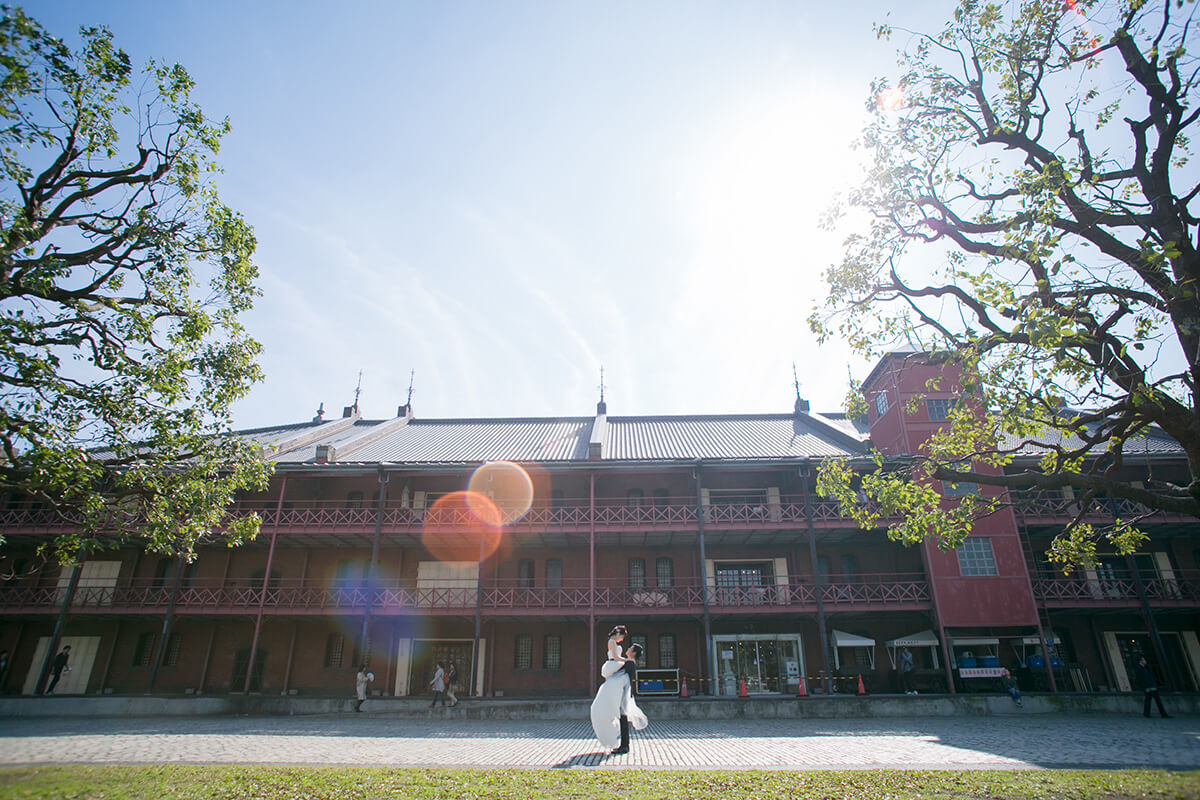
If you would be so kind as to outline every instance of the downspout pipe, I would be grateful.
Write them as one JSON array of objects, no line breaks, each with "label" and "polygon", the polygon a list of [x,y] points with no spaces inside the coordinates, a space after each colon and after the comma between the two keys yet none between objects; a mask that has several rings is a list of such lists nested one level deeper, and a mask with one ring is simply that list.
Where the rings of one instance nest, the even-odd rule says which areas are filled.
[{"label": "downspout pipe", "polygon": [[243,695],[249,695],[252,677],[256,659],[258,641],[259,641],[267,592],[269,587],[270,575],[278,532],[281,525],[282,506],[287,484],[287,476],[284,475],[281,482],[280,493],[277,503],[276,515],[270,541],[268,554],[260,596],[260,601],[250,650],[247,661],[247,671],[243,691]]},{"label": "downspout pipe", "polygon": [[589,676],[597,675],[596,661],[597,657],[596,646],[596,568],[595,523],[596,514],[595,503],[595,471],[589,472],[589,586],[588,599],[589,645]]},{"label": "downspout pipe", "polygon": [[1128,554],[1125,557],[1127,568],[1133,577],[1136,589],[1154,648],[1169,689],[1175,689],[1182,684],[1177,682],[1169,661],[1167,657],[1158,626],[1154,618],[1147,593],[1135,560],[1132,555]]},{"label": "downspout pipe", "polygon": [[829,650],[823,599],[822,577],[818,568],[818,562],[812,506],[808,484],[812,472],[810,464],[806,458],[799,468],[799,476],[801,480],[806,517],[807,534],[811,564],[813,570],[815,594],[817,607],[817,617],[823,669],[825,677],[825,695],[832,695],[832,675],[829,663]]},{"label": "downspout pipe", "polygon": [[703,638],[706,655],[708,680],[705,694],[715,695],[717,677],[716,673],[715,656],[711,632],[710,608],[708,590],[707,565],[704,520],[705,512],[703,501],[703,462],[697,461],[694,467],[693,476],[696,482],[696,506],[701,574],[701,586]]},{"label": "downspout pipe", "polygon": [[45,687],[60,640],[67,615],[79,583],[83,562],[86,552],[82,545],[78,550],[60,610],[49,642],[45,654],[35,690],[36,695],[44,695]]},{"label": "downspout pipe", "polygon": [[371,651],[369,639],[369,626],[372,606],[375,601],[377,577],[377,565],[381,535],[382,524],[386,501],[386,495],[389,478],[381,467],[378,472],[379,494],[372,544],[372,550],[367,573],[367,587],[361,634],[360,638],[361,646],[361,660],[363,664],[369,664]]},{"label": "downspout pipe", "polygon": [[467,694],[470,695],[476,691],[480,665],[478,664],[480,647],[482,616],[482,598],[484,587],[485,542],[486,536],[485,531],[481,528],[479,532],[479,543],[477,565],[476,599],[475,604],[473,646],[471,664],[471,682]]}]

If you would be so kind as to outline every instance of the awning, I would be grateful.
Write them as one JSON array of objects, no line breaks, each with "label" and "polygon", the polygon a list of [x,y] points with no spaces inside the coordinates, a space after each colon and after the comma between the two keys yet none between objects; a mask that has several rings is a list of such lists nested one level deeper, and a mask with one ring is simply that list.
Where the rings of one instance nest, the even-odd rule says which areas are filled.
[{"label": "awning", "polygon": [[841,631],[832,630],[832,639],[834,647],[874,647],[876,640]]},{"label": "awning", "polygon": [[955,647],[964,646],[986,646],[990,645],[995,646],[999,644],[999,638],[985,638],[974,637],[970,638],[954,638],[950,640],[950,644]]},{"label": "awning", "polygon": [[891,640],[885,643],[887,647],[891,648],[902,647],[937,647],[940,643],[938,637],[929,629]]}]

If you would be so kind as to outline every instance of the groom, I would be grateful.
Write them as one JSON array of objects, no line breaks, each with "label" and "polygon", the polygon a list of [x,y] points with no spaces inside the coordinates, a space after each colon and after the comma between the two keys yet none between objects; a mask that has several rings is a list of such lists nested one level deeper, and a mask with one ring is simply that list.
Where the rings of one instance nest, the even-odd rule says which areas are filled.
[{"label": "groom", "polygon": [[[644,648],[636,643],[631,645],[626,655],[628,659],[622,667],[629,677],[629,692],[633,692],[636,686],[637,661],[641,656]],[[630,726],[628,718],[624,712],[626,705],[624,697],[621,706],[621,713],[619,720],[621,739],[619,747],[613,750],[612,754],[625,754],[629,753],[630,731]]]}]

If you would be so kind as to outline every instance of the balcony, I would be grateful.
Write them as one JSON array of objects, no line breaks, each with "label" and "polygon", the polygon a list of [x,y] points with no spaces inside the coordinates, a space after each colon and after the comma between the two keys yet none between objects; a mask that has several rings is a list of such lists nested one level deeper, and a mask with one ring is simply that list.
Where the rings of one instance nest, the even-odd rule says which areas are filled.
[{"label": "balcony", "polygon": [[[1131,576],[1095,577],[1076,577],[1035,578],[1033,582],[1034,595],[1039,604],[1051,608],[1127,607],[1139,605],[1141,601],[1136,580]],[[1139,576],[1147,599],[1153,607],[1194,607],[1200,604],[1200,571],[1176,571],[1171,577],[1164,577],[1156,573],[1146,573]]]},{"label": "balcony", "polygon": [[[369,605],[376,614],[473,614],[478,600],[484,615],[535,615],[582,613],[594,608],[602,612],[632,615],[699,614],[703,607],[702,584],[696,579],[677,580],[668,586],[630,586],[627,580],[598,581],[593,589],[587,581],[565,580],[557,587],[523,585],[520,581],[484,579],[481,596],[475,581],[439,581],[434,585],[397,581],[380,582],[373,590],[362,584],[333,585],[309,580],[273,580],[264,591],[263,586],[195,580],[178,590],[174,609],[181,614],[253,614],[261,607],[267,614],[318,615],[361,612]],[[823,584],[820,595],[828,610],[902,610],[930,608],[929,584],[919,575],[908,574],[862,575],[855,582]],[[709,586],[710,611],[715,614],[816,613],[816,587],[800,579],[766,586]],[[170,588],[159,580],[142,580],[110,587],[79,587],[73,597],[71,613],[104,614],[163,613],[170,605]],[[0,613],[56,613],[65,595],[60,587],[0,586]]]}]

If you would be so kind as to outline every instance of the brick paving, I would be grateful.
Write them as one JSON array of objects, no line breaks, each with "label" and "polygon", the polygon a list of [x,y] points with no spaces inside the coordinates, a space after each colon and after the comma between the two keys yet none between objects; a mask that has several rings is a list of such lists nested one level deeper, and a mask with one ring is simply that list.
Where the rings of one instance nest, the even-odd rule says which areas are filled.
[{"label": "brick paving", "polygon": [[1144,718],[1135,712],[1127,716],[1106,715],[817,720],[652,721],[649,728],[635,737],[631,754],[615,757],[601,751],[586,721],[494,721],[391,718],[367,714],[282,717],[63,718],[0,720],[0,765],[69,763],[234,763],[443,767],[823,769],[906,768],[966,769],[1093,768],[1143,767],[1200,769],[1200,717]]}]

